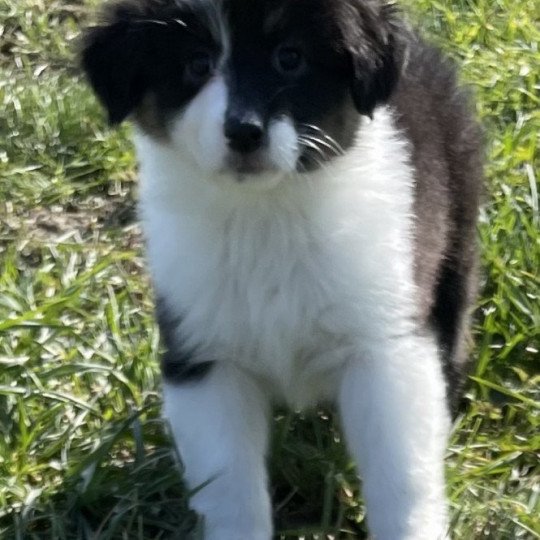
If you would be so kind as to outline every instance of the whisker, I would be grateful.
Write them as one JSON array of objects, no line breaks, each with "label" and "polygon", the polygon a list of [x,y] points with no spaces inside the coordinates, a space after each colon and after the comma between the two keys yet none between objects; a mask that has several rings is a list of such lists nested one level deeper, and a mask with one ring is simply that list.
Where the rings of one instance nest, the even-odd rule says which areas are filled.
[{"label": "whisker", "polygon": [[308,140],[301,140],[301,137],[298,138],[300,144],[306,148],[314,150],[318,154],[323,158],[319,160],[316,156],[311,153],[303,153],[299,161],[300,166],[303,168],[303,172],[308,172],[307,168],[302,161],[310,162],[320,168],[327,169],[326,156],[322,150],[316,145]]},{"label": "whisker", "polygon": [[168,26],[169,23],[167,21],[155,19],[138,19],[140,20],[135,20],[131,23],[140,25],[143,24],[153,24],[163,26]]},{"label": "whisker", "polygon": [[326,155],[322,149],[318,146],[316,142],[309,138],[306,138],[306,137],[302,135],[298,137],[298,141],[305,147],[309,148],[315,151],[324,159],[326,158]]},{"label": "whisker", "polygon": [[313,124],[301,123],[300,126],[316,132],[326,140],[328,144],[332,145],[336,154],[344,154],[345,152],[342,146],[332,137],[324,130],[318,126]]},{"label": "whisker", "polygon": [[316,137],[304,134],[301,136],[305,137],[313,142],[313,143],[322,145],[337,155],[341,155],[344,153],[338,149],[328,142]]},{"label": "whisker", "polygon": [[324,139],[325,144],[329,147],[332,148],[336,155],[340,155],[344,154],[344,150],[338,142],[334,139],[328,135],[321,131],[321,134]]}]

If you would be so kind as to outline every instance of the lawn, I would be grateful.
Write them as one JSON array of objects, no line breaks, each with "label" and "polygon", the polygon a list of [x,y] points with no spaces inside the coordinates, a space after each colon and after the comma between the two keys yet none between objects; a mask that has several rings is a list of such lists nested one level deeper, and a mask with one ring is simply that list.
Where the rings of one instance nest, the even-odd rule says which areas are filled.
[{"label": "lawn", "polygon": [[[187,505],[189,494],[181,486],[181,469],[160,415],[159,339],[152,312],[153,305],[135,213],[136,164],[126,128],[111,132],[77,69],[74,55],[79,30],[89,19],[98,1],[72,0],[0,0],[0,539],[185,539],[200,527]],[[540,220],[538,195],[540,112],[540,12],[536,0],[408,0],[408,11],[428,35],[462,65],[462,80],[473,88],[486,135],[486,198],[479,225],[482,248],[482,292],[475,319],[474,371],[448,450],[447,470],[454,539],[540,539],[540,353]],[[271,465],[279,540],[365,538],[364,511],[352,465],[345,453],[331,415],[321,411],[303,417],[277,411]]]}]

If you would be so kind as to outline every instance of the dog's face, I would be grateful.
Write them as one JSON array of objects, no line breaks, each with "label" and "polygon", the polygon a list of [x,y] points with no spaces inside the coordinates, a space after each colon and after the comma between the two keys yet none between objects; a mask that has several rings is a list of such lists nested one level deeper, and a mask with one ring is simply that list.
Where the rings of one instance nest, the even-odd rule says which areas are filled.
[{"label": "dog's face", "polygon": [[83,53],[83,65],[98,96],[106,107],[111,123],[119,123],[130,115],[147,134],[164,144],[171,145],[186,159],[202,170],[216,175],[230,173],[239,180],[310,170],[341,154],[352,144],[361,114],[370,115],[376,105],[388,98],[396,82],[399,66],[392,9],[367,0],[133,0],[118,3],[109,9],[106,23],[88,31]]}]

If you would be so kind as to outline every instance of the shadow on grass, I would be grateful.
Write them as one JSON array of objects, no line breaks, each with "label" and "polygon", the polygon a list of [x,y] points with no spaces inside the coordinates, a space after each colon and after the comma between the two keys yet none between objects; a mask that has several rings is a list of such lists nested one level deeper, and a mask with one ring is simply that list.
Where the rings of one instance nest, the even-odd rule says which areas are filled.
[{"label": "shadow on grass", "polygon": [[138,412],[122,422],[112,425],[108,433],[101,438],[100,443],[85,459],[67,468],[56,487],[42,492],[38,482],[23,505],[0,519],[1,538],[48,539],[176,539],[198,538],[189,534],[197,528],[197,517],[188,508],[188,491],[183,489],[179,468],[161,422],[153,418],[141,423]]},{"label": "shadow on grass", "polygon": [[[124,420],[113,423],[88,455],[59,474],[57,488],[41,490],[38,480],[23,504],[0,518],[0,537],[8,539],[59,539],[73,540],[160,539],[201,540],[202,523],[189,508],[189,493],[182,484],[180,464],[162,421],[156,417],[157,408],[153,404],[149,417],[143,420],[141,412],[134,413]],[[358,503],[358,488],[354,470],[348,459],[331,416],[321,411],[313,415],[302,416],[286,413],[276,415],[270,471],[276,528],[276,539],[284,540],[301,537],[308,539],[338,538],[342,540],[367,538],[363,522],[363,509]]]}]

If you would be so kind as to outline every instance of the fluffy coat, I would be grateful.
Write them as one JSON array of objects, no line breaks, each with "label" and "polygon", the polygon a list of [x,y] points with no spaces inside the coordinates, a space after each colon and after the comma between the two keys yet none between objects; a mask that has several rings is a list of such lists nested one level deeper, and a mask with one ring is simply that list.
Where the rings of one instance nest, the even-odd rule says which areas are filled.
[{"label": "fluffy coat", "polygon": [[457,87],[453,68],[400,22],[395,10],[373,1],[338,0],[254,1],[248,6],[238,0],[144,0],[114,4],[103,23],[88,32],[82,63],[113,124],[131,116],[136,126],[135,142],[140,163],[140,209],[158,306],[158,318],[167,352],[163,355],[164,406],[192,488],[205,484],[192,498],[192,507],[205,517],[206,540],[269,540],[273,532],[265,466],[271,405],[284,402],[297,409],[328,400],[337,404],[348,444],[362,477],[370,530],[376,540],[435,540],[449,535],[444,488],[444,454],[449,424],[449,401],[459,395],[469,307],[475,291],[475,226],[481,175],[478,126],[472,119],[464,93]]}]

